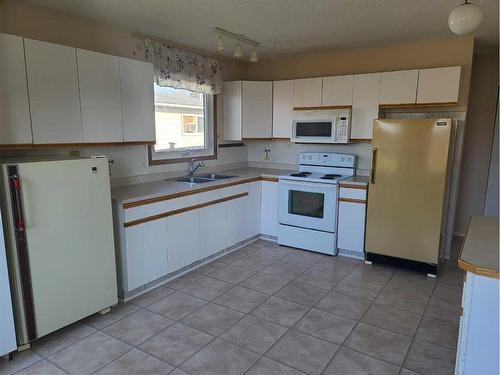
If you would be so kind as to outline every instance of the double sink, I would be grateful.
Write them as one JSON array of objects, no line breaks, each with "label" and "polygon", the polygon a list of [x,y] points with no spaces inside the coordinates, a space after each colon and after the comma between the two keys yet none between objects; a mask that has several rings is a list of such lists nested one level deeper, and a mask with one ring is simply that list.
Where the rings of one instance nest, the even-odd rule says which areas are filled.
[{"label": "double sink", "polygon": [[239,176],[235,176],[220,174],[202,174],[204,175],[191,176],[193,177],[187,176],[176,179],[176,181],[181,182],[192,184],[206,183],[222,179],[227,179],[237,177]]}]

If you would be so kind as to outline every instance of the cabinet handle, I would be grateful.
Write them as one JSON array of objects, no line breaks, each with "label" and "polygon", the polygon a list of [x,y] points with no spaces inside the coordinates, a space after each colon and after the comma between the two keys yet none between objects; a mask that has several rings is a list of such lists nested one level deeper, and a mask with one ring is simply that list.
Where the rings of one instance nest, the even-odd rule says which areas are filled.
[{"label": "cabinet handle", "polygon": [[375,176],[376,162],[377,152],[377,148],[373,148],[372,151],[372,161],[371,178],[371,184],[375,184]]}]

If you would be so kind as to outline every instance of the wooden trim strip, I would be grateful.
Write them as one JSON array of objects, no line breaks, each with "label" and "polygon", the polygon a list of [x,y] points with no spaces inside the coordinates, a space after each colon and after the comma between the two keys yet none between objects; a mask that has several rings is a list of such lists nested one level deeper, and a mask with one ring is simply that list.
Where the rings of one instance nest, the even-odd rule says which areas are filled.
[{"label": "wooden trim strip", "polygon": [[263,181],[274,182],[278,182],[279,180],[278,178],[274,177],[261,177],[262,182]]},{"label": "wooden trim strip", "polygon": [[432,103],[416,103],[415,106],[417,108],[421,108],[430,107],[428,108],[451,107],[458,106],[458,102],[450,102],[434,103],[430,102]]},{"label": "wooden trim strip", "polygon": [[125,228],[137,225],[156,220],[167,217],[172,216],[193,210],[197,209],[236,199],[246,196],[248,196],[248,192],[242,193],[218,199],[200,204],[189,206],[183,208],[165,212],[124,223]]},{"label": "wooden trim strip", "polygon": [[261,181],[261,177],[252,177],[246,179],[224,184],[202,187],[198,189],[184,191],[164,196],[156,197],[123,204],[123,208],[126,209],[159,202],[177,198],[200,193],[219,189],[238,185],[257,181]]},{"label": "wooden trim strip", "polygon": [[293,107],[293,110],[319,110],[338,109],[352,109],[352,105],[331,105],[329,106],[321,106],[301,107]]},{"label": "wooden trim strip", "polygon": [[379,109],[398,109],[415,108],[416,104],[414,103],[398,103],[396,104],[379,104]]},{"label": "wooden trim strip", "polygon": [[111,146],[122,146],[145,145],[150,145],[155,143],[155,141],[132,141],[130,142],[100,142],[78,143],[57,143],[35,144],[0,144],[0,149],[35,149],[39,148],[50,149],[66,148],[83,147],[98,147],[102,146],[106,147]]},{"label": "wooden trim strip", "polygon": [[27,144],[0,144],[0,149],[29,149],[33,148],[33,144],[29,143],[25,143]]},{"label": "wooden trim strip", "polygon": [[458,259],[458,264],[460,268],[466,271],[471,272],[477,275],[484,276],[492,278],[500,279],[500,275],[498,270],[491,269],[477,266],[461,259]]},{"label": "wooden trim strip", "polygon": [[359,189],[363,190],[367,190],[368,186],[369,185],[362,185],[346,183],[340,182],[339,184],[341,188]]},{"label": "wooden trim strip", "polygon": [[349,141],[349,143],[372,143],[372,139],[363,139],[351,138]]},{"label": "wooden trim strip", "polygon": [[346,202],[362,204],[366,204],[366,200],[350,198],[338,198],[339,202]]}]

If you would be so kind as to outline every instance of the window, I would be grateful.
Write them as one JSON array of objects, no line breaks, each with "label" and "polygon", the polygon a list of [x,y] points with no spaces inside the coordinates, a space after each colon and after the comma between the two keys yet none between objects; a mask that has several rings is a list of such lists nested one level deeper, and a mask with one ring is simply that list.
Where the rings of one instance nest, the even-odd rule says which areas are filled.
[{"label": "window", "polygon": [[199,159],[216,159],[215,136],[215,129],[213,116],[214,96],[181,89],[162,87],[154,84],[156,136],[156,144],[149,147],[149,159],[150,165],[172,163],[183,161],[194,158]]}]

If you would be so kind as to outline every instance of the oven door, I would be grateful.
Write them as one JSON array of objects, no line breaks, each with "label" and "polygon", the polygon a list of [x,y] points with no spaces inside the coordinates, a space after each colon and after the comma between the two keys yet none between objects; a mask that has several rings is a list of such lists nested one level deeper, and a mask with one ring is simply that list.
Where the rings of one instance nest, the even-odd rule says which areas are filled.
[{"label": "oven door", "polygon": [[337,185],[295,181],[280,180],[279,185],[279,223],[303,228],[312,229],[333,233],[335,230],[336,207],[337,195]]}]

